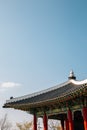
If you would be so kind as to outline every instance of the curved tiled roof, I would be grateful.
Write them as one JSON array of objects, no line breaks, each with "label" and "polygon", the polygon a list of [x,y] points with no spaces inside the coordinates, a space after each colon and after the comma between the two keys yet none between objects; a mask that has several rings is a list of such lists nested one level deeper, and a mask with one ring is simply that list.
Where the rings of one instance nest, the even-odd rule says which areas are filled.
[{"label": "curved tiled roof", "polygon": [[27,95],[16,98],[12,98],[11,100],[7,100],[6,103],[18,102],[24,100],[35,98],[41,96],[45,94],[51,93],[52,91],[52,94],[54,90],[55,91],[60,88],[60,90],[63,90],[61,89],[64,85],[65,86],[70,82],[68,81],[59,85],[57,85],[47,89],[34,93]]},{"label": "curved tiled roof", "polygon": [[66,98],[66,100],[69,95],[77,94],[78,91],[79,93],[79,91],[84,89],[85,87],[87,90],[87,80],[81,81],[77,81],[73,79],[72,79],[68,80],[68,81],[64,83],[53,87],[39,92],[28,95],[23,96],[18,98],[14,98],[9,100],[7,100],[6,104],[3,106],[8,107],[6,106],[10,105],[8,106],[18,104],[20,105],[25,104],[34,104],[41,103],[47,101],[53,100],[58,98],[59,99]]}]

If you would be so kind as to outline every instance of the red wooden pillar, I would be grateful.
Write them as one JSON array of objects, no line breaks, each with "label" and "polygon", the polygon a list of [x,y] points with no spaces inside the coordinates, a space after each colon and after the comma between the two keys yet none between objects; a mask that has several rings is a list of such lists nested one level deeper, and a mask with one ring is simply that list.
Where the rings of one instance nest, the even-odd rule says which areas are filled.
[{"label": "red wooden pillar", "polygon": [[84,126],[84,130],[87,130],[87,107],[84,107],[83,110],[83,114]]},{"label": "red wooden pillar", "polygon": [[74,130],[73,121],[72,117],[72,113],[70,109],[68,111],[68,120],[69,126],[69,130]]},{"label": "red wooden pillar", "polygon": [[67,118],[65,121],[65,130],[69,130],[69,123]]},{"label": "red wooden pillar", "polygon": [[48,130],[48,121],[46,113],[44,113],[43,122],[44,130]]},{"label": "red wooden pillar", "polygon": [[37,119],[36,114],[34,114],[33,125],[33,130],[37,130]]},{"label": "red wooden pillar", "polygon": [[62,118],[61,123],[61,130],[64,130],[64,120]]}]

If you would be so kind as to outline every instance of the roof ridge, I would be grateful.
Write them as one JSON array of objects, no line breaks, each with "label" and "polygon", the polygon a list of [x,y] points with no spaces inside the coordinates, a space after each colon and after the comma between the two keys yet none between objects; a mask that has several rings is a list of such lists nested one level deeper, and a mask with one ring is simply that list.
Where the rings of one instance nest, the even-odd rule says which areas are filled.
[{"label": "roof ridge", "polygon": [[76,85],[82,85],[87,83],[87,79],[78,81],[79,80],[70,79],[70,82]]}]

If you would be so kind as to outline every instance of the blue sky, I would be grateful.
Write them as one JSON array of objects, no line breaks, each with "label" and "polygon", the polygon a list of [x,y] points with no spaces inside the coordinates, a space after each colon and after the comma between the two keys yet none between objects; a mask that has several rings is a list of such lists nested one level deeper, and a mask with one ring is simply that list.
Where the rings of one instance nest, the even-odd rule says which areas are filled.
[{"label": "blue sky", "polygon": [[20,96],[41,90],[63,82],[67,80],[70,70],[73,69],[75,73],[78,80],[81,80],[87,78],[87,63],[86,59],[87,53],[87,1],[85,0],[29,0],[1,0],[0,3],[0,72],[1,92],[0,90],[1,96],[1,100],[5,101],[7,99],[11,96],[15,97]]}]

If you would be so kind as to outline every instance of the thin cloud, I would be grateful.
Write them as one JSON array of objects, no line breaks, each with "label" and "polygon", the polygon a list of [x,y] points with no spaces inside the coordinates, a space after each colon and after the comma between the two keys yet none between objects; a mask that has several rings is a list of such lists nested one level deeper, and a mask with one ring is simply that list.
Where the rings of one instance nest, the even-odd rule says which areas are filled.
[{"label": "thin cloud", "polygon": [[0,88],[0,92],[2,92],[6,91],[6,88]]},{"label": "thin cloud", "polygon": [[3,82],[1,83],[0,84],[0,88],[11,88],[21,86],[21,84],[13,82]]}]

